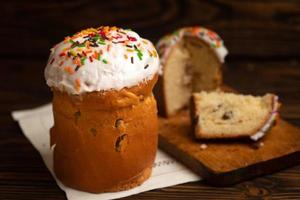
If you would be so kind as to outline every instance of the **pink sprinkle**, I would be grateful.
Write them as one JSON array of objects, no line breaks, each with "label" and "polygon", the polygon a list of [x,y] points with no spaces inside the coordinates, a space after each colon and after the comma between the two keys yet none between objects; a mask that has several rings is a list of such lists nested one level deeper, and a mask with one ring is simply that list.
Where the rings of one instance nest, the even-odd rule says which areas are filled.
[{"label": "pink sprinkle", "polygon": [[112,42],[116,44],[119,43],[125,43],[127,41],[123,40],[125,41],[122,41]]},{"label": "pink sprinkle", "polygon": [[100,30],[99,33],[103,39],[108,39],[104,31],[102,30]]},{"label": "pink sprinkle", "polygon": [[122,38],[122,37],[118,32],[117,36],[112,36],[112,38],[117,39]]},{"label": "pink sprinkle", "polygon": [[128,40],[132,41],[136,41],[138,40],[134,37],[129,36],[127,35]]}]

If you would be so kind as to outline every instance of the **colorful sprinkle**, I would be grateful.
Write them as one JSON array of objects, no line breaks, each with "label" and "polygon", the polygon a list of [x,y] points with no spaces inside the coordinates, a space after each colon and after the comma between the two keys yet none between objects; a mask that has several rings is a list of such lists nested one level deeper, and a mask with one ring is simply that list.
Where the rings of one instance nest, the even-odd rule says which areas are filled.
[{"label": "colorful sprinkle", "polygon": [[138,40],[134,37],[128,36],[127,34],[127,38],[131,41],[136,41]]},{"label": "colorful sprinkle", "polygon": [[79,57],[76,57],[73,62],[74,64],[80,66],[81,65],[81,61]]},{"label": "colorful sprinkle", "polygon": [[154,49],[152,52],[152,54],[154,57],[158,57],[157,53]]},{"label": "colorful sprinkle", "polygon": [[109,53],[110,49],[110,45],[107,45],[107,50]]},{"label": "colorful sprinkle", "polygon": [[143,53],[142,55],[141,51],[136,47],[138,46],[134,45],[134,48],[137,53],[138,58],[141,60],[142,60]]},{"label": "colorful sprinkle", "polygon": [[82,57],[80,60],[82,66],[83,65],[85,64],[86,57]]},{"label": "colorful sprinkle", "polygon": [[66,66],[64,69],[64,71],[71,75],[74,74],[74,69],[70,66]]},{"label": "colorful sprinkle", "polygon": [[[220,58],[219,58],[221,62],[224,62],[224,57],[226,56],[227,52],[226,48],[224,46],[223,42],[219,36],[214,32],[208,29],[201,27],[197,26],[199,27],[188,27],[179,29],[168,35],[167,35],[160,40],[157,45],[158,52],[160,56],[160,62],[163,66],[170,52],[169,50],[178,42],[184,37],[186,36],[198,38],[202,40],[208,44],[216,53],[216,54],[220,54]],[[152,51],[153,54],[156,58],[157,56],[156,52]]]},{"label": "colorful sprinkle", "polygon": [[149,54],[150,57],[153,57],[153,55],[151,51],[149,50],[147,50]]},{"label": "colorful sprinkle", "polygon": [[75,80],[75,88],[77,92],[80,90],[81,84],[80,80],[78,78],[76,79]]},{"label": "colorful sprinkle", "polygon": [[66,55],[65,52],[62,52],[58,55],[61,57]]},{"label": "colorful sprinkle", "polygon": [[[154,47],[147,40],[143,39],[139,40],[135,37],[127,34],[129,33],[125,30],[114,27],[102,26],[98,28],[91,28],[83,30],[71,36],[64,37],[63,45],[64,45],[62,49],[59,49],[60,52],[58,52],[59,58],[55,57],[50,60],[48,64],[58,63],[67,74],[72,75],[88,63],[99,61],[105,64],[112,63],[109,59],[110,57],[114,57],[113,52],[111,56],[106,54],[111,54],[113,46],[119,46],[124,48],[124,59],[132,64],[137,61],[133,59],[143,60],[145,56],[148,56],[148,54],[152,57],[157,55]],[[74,85],[79,92],[81,84],[79,79],[75,79]],[[148,69],[149,65],[147,62],[145,66],[144,64],[144,69]],[[149,45],[149,49],[141,47],[144,45]],[[66,66],[70,61],[72,64]],[[57,50],[56,45],[53,51]],[[71,60],[67,62],[66,60]]]}]

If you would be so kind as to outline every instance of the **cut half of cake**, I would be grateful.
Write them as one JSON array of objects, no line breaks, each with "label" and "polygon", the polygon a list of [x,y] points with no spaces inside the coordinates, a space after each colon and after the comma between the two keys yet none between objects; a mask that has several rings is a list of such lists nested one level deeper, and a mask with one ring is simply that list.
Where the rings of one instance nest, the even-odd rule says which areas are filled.
[{"label": "cut half of cake", "polygon": [[216,92],[202,92],[198,93],[193,93],[191,100],[190,111],[192,124],[194,132],[196,138],[203,139],[235,138],[247,137],[255,141],[263,137],[272,126],[274,123],[278,114],[278,110],[280,106],[277,95],[271,94],[266,94],[263,96],[241,95],[232,93]]},{"label": "cut half of cake", "polygon": [[160,57],[161,69],[161,73],[157,84],[154,90],[158,101],[158,109],[161,116],[167,117],[171,116],[181,109],[188,106],[189,100],[191,96],[192,92],[209,91],[215,90],[220,86],[222,79],[221,67],[225,57],[227,54],[227,50],[224,46],[223,42],[217,34],[212,31],[202,27],[186,27],[178,30],[162,38],[157,45],[157,49]]}]

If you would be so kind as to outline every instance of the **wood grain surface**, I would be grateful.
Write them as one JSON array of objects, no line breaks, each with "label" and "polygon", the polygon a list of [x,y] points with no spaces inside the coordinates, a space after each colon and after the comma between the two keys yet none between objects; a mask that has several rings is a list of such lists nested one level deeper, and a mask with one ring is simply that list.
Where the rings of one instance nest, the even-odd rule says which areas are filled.
[{"label": "wood grain surface", "polygon": [[[159,118],[159,147],[163,150],[168,153],[205,179],[211,186],[230,186],[236,183],[247,180],[251,178],[268,174],[293,166],[300,164],[300,129],[281,119],[277,120],[275,125],[263,138],[256,142],[245,139],[231,141],[207,140],[195,140],[191,126],[190,116],[188,111],[184,110],[174,116],[167,118]],[[201,148],[201,145],[205,145],[205,148]]]},{"label": "wood grain surface", "polygon": [[[223,38],[230,54],[226,59],[227,65],[224,71],[225,83],[243,93],[262,94],[268,91],[279,95],[283,104],[281,111],[282,118],[300,127],[300,0],[276,0],[272,1],[256,0],[251,1],[235,0],[217,0],[207,1],[185,0],[163,0],[141,1],[135,0],[95,1],[81,0],[55,1],[51,0],[39,1],[30,0],[26,1],[9,0],[1,2],[0,22],[1,26],[0,37],[1,79],[0,93],[0,199],[66,199],[65,195],[58,187],[47,170],[37,152],[22,134],[18,124],[9,116],[12,110],[29,108],[49,102],[51,98],[51,94],[44,81],[43,72],[49,53],[49,49],[67,35],[71,34],[83,28],[102,25],[114,25],[130,28],[138,32],[144,37],[156,42],[159,37],[179,27],[191,25],[202,25],[217,31]],[[258,178],[228,187],[210,187],[204,182],[190,183],[147,192],[126,198],[127,199],[300,199],[300,165],[274,174]]]}]

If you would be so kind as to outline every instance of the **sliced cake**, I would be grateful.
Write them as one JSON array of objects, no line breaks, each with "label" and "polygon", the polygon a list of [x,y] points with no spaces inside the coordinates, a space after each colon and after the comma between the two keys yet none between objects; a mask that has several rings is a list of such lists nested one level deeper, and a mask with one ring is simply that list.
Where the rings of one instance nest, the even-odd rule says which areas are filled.
[{"label": "sliced cake", "polygon": [[280,105],[277,95],[271,94],[267,94],[261,97],[259,97],[248,95],[242,95],[230,93],[216,92],[202,92],[198,93],[193,93],[191,100],[190,111],[192,124],[195,136],[200,139],[236,138],[243,137],[249,137],[253,140],[257,140],[264,136],[266,132],[270,129],[276,119]]},{"label": "sliced cake", "polygon": [[224,47],[223,42],[217,34],[209,30],[202,27],[186,27],[178,30],[171,34],[164,37],[158,42],[157,47],[161,62],[161,72],[158,83],[155,89],[155,94],[158,100],[158,106],[159,114],[167,117],[173,115],[179,110],[188,105],[192,92],[209,91],[217,89],[220,85],[222,81],[222,77],[221,68],[224,58],[227,54],[227,49]]}]

